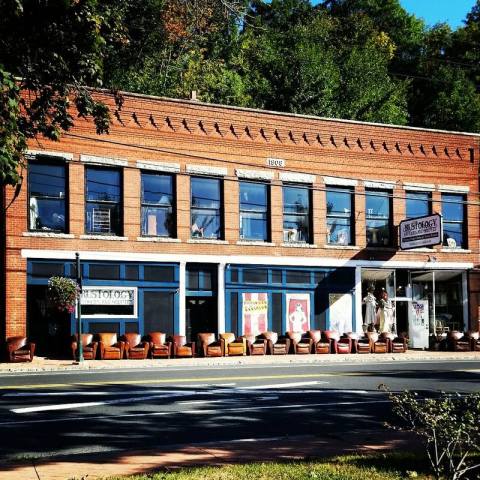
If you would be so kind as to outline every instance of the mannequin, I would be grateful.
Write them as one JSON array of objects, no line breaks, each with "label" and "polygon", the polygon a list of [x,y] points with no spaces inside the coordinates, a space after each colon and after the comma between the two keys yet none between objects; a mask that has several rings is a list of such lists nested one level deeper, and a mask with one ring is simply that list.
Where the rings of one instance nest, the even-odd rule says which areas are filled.
[{"label": "mannequin", "polygon": [[367,290],[367,296],[363,300],[363,302],[366,306],[365,316],[364,320],[364,324],[368,326],[373,326],[376,322],[376,314],[377,302],[373,292],[375,291],[371,286]]},{"label": "mannequin", "polygon": [[379,302],[379,331],[381,332],[392,333],[394,330],[394,307],[391,301],[388,297],[388,293],[383,289],[381,298]]}]

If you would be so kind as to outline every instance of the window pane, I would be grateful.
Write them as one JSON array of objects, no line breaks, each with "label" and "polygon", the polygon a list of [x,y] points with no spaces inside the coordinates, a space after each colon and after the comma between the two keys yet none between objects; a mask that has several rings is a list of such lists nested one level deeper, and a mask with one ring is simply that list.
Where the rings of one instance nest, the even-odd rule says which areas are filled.
[{"label": "window pane", "polygon": [[139,280],[139,270],[138,265],[129,265],[127,264],[125,268],[125,279],[128,280],[133,280],[131,281]]},{"label": "window pane", "polygon": [[121,176],[119,171],[111,169],[107,169],[87,168],[86,176],[87,180],[87,200],[94,201],[121,202],[121,187],[120,182]]},{"label": "window pane", "polygon": [[284,213],[309,213],[309,189],[300,187],[290,187],[284,186],[283,191]]},{"label": "window pane", "polygon": [[266,212],[267,208],[267,185],[260,184],[256,184],[245,182],[240,182],[240,209],[243,210],[261,212]]},{"label": "window pane", "polygon": [[350,218],[327,218],[327,240],[329,244],[348,245],[351,243],[350,226]]},{"label": "window pane", "polygon": [[142,173],[142,203],[155,204],[165,206],[173,206],[173,179],[171,175],[148,174]]},{"label": "window pane", "polygon": [[220,180],[216,179],[196,178],[191,178],[191,195],[192,207],[197,207],[219,209],[221,208]]},{"label": "window pane", "polygon": [[243,283],[268,283],[268,269],[243,269]]},{"label": "window pane", "polygon": [[267,214],[265,213],[241,212],[240,221],[240,238],[247,239],[265,241],[267,240]]},{"label": "window pane", "polygon": [[29,181],[29,191],[31,196],[45,196],[61,198],[65,197],[65,165],[41,164],[43,163],[30,162],[28,175]]},{"label": "window pane", "polygon": [[444,221],[456,221],[463,222],[463,215],[464,207],[462,203],[464,199],[462,195],[442,195],[442,213]]},{"label": "window pane", "polygon": [[65,232],[65,202],[62,198],[61,200],[40,198],[31,196],[30,199],[30,206],[29,217],[30,229],[34,230],[55,231]]},{"label": "window pane", "polygon": [[372,218],[388,219],[390,212],[390,200],[388,192],[378,192],[374,193],[370,192],[366,194],[366,212],[367,218]]},{"label": "window pane", "polygon": [[283,230],[284,228],[284,242],[309,242],[309,220],[308,216],[304,215],[284,215]]},{"label": "window pane", "polygon": [[211,238],[216,239],[220,238],[221,229],[220,214],[215,210],[202,210],[192,209],[192,223],[191,230],[192,238]]},{"label": "window pane", "polygon": [[463,223],[450,223],[444,221],[443,226],[443,244],[448,246],[452,248],[463,248]]},{"label": "window pane", "polygon": [[39,277],[46,277],[48,278],[52,276],[64,276],[64,263],[49,263],[33,262],[31,268],[31,272],[32,276]]},{"label": "window pane", "polygon": [[174,268],[169,266],[157,266],[145,265],[144,268],[144,281],[165,282],[174,282]]},{"label": "window pane", "polygon": [[407,192],[406,197],[406,218],[412,218],[430,215],[430,194],[426,193],[418,192]]},{"label": "window pane", "polygon": [[311,277],[310,272],[306,271],[287,270],[286,275],[286,282],[289,284],[310,284],[311,282]]},{"label": "window pane", "polygon": [[173,212],[172,207],[161,208],[153,207],[142,207],[142,235],[161,236],[169,237],[173,236]]},{"label": "window pane", "polygon": [[89,264],[89,278],[93,279],[108,280],[118,280],[120,277],[120,266],[115,264],[111,265],[99,264]]},{"label": "window pane", "polygon": [[366,225],[367,243],[370,245],[389,245],[390,241],[390,237],[389,220],[367,220]]},{"label": "window pane", "polygon": [[339,192],[341,191],[327,191],[327,215],[333,214],[337,216],[344,216],[350,218],[351,212],[351,192],[349,191]]},{"label": "window pane", "polygon": [[102,203],[88,203],[86,206],[86,229],[88,233],[115,234],[115,235],[120,233],[120,205],[110,205]]}]

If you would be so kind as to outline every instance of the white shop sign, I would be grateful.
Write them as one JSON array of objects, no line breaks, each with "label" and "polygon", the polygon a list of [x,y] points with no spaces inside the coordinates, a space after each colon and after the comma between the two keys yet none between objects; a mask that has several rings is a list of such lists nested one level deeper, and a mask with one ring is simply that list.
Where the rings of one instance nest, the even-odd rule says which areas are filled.
[{"label": "white shop sign", "polygon": [[[84,286],[81,295],[82,315],[83,317],[98,318],[112,317],[121,318],[137,318],[137,300],[138,294],[137,287]],[[95,307],[99,307],[97,313]],[[108,307],[112,307],[110,313]]]},{"label": "white shop sign", "polygon": [[401,250],[437,245],[442,243],[442,217],[438,214],[425,216],[401,221],[399,226],[400,232],[400,246]]}]

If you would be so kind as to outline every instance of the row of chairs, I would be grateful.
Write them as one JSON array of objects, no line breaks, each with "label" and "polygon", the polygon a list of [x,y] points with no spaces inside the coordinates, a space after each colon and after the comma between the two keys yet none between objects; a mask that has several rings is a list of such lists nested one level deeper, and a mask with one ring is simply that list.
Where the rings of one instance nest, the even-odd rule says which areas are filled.
[{"label": "row of chairs", "polygon": [[448,333],[446,339],[446,346],[448,350],[463,352],[468,351],[473,351],[480,352],[480,333],[477,331],[471,331],[463,332],[454,330],[449,332]]}]

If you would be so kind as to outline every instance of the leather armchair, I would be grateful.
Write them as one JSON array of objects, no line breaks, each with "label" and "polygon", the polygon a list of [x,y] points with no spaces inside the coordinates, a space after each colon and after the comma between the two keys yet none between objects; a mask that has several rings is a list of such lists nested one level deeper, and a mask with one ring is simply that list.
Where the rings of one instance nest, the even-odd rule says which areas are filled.
[{"label": "leather armchair", "polygon": [[[98,346],[98,342],[93,341],[93,334],[87,333],[82,333],[81,337],[83,354],[83,358],[86,360],[95,360]],[[77,360],[78,338],[76,334],[72,336],[71,348],[72,350],[72,356],[73,360]]]},{"label": "leather armchair", "polygon": [[480,351],[480,332],[476,331],[468,331],[467,334],[471,341],[471,350],[474,351]]},{"label": "leather armchair", "polygon": [[272,331],[268,331],[262,333],[259,337],[267,340],[267,352],[271,355],[287,355],[289,351],[290,347],[290,342],[288,338],[281,336],[279,337],[277,333]]},{"label": "leather armchair", "polygon": [[384,332],[380,334],[379,340],[387,342],[387,353],[405,353],[408,348],[407,343],[407,339],[403,337],[398,337],[392,333]]},{"label": "leather armchair", "polygon": [[344,338],[348,338],[350,340],[351,344],[351,353],[357,353],[358,351],[358,341],[360,337],[359,333],[353,332],[346,332],[343,336]]},{"label": "leather armchair", "polygon": [[98,336],[99,341],[100,359],[105,360],[118,360],[122,359],[124,355],[125,343],[117,339],[117,333],[99,333]]},{"label": "leather armchair", "polygon": [[173,354],[175,358],[195,357],[195,342],[187,342],[186,336],[182,335],[175,335],[171,337],[173,349]]},{"label": "leather armchair", "polygon": [[120,340],[124,341],[125,345],[124,349],[126,358],[129,359],[138,359],[142,360],[146,359],[148,354],[150,345],[148,341],[142,341],[141,335],[137,333],[125,333]]},{"label": "leather armchair", "polygon": [[291,347],[291,352],[295,354],[310,354],[312,351],[313,341],[310,336],[306,335],[302,332],[297,332],[287,331],[286,335],[290,341]]},{"label": "leather armchair", "polygon": [[150,332],[146,337],[146,339],[149,343],[149,349],[151,358],[170,358],[172,354],[172,342],[166,340],[166,334],[161,332]]},{"label": "leather armchair", "polygon": [[319,354],[329,354],[331,351],[331,346],[330,341],[326,339],[322,336],[322,332],[319,330],[309,330],[307,333],[313,342],[313,349],[314,353]]},{"label": "leather armchair", "polygon": [[267,349],[267,340],[264,338],[259,338],[252,334],[244,335],[247,346],[247,351],[250,356],[259,355],[266,355]]},{"label": "leather armchair", "polygon": [[247,348],[246,339],[243,337],[236,338],[235,333],[223,333],[219,335],[221,342],[223,339],[224,345],[224,352],[225,356],[233,356],[240,355],[245,356],[247,353]]},{"label": "leather armchair", "polygon": [[471,351],[471,339],[466,335],[462,332],[454,330],[448,333],[447,338],[447,345],[450,350],[462,352]]},{"label": "leather armchair", "polygon": [[22,336],[14,336],[6,339],[6,348],[7,358],[8,362],[32,362],[34,355],[35,348],[35,344],[31,342],[28,342],[27,338]]},{"label": "leather armchair", "polygon": [[377,332],[367,332],[366,335],[370,340],[371,348],[371,353],[388,353],[389,343],[388,339],[380,336]]},{"label": "leather armchair", "polygon": [[199,350],[204,357],[219,357],[224,356],[224,339],[216,340],[215,334],[211,333],[198,333]]},{"label": "leather armchair", "polygon": [[[364,336],[358,338],[357,343],[357,354],[372,353],[373,351],[373,342],[371,338],[372,333],[375,339],[375,340],[378,339],[378,334],[374,332],[366,332]],[[377,337],[376,339],[375,337],[376,335]]]},{"label": "leather armchair", "polygon": [[338,331],[331,330],[323,331],[324,339],[330,343],[330,349],[331,353],[342,354],[347,354],[351,353],[352,345],[350,338],[346,337],[341,337]]}]

